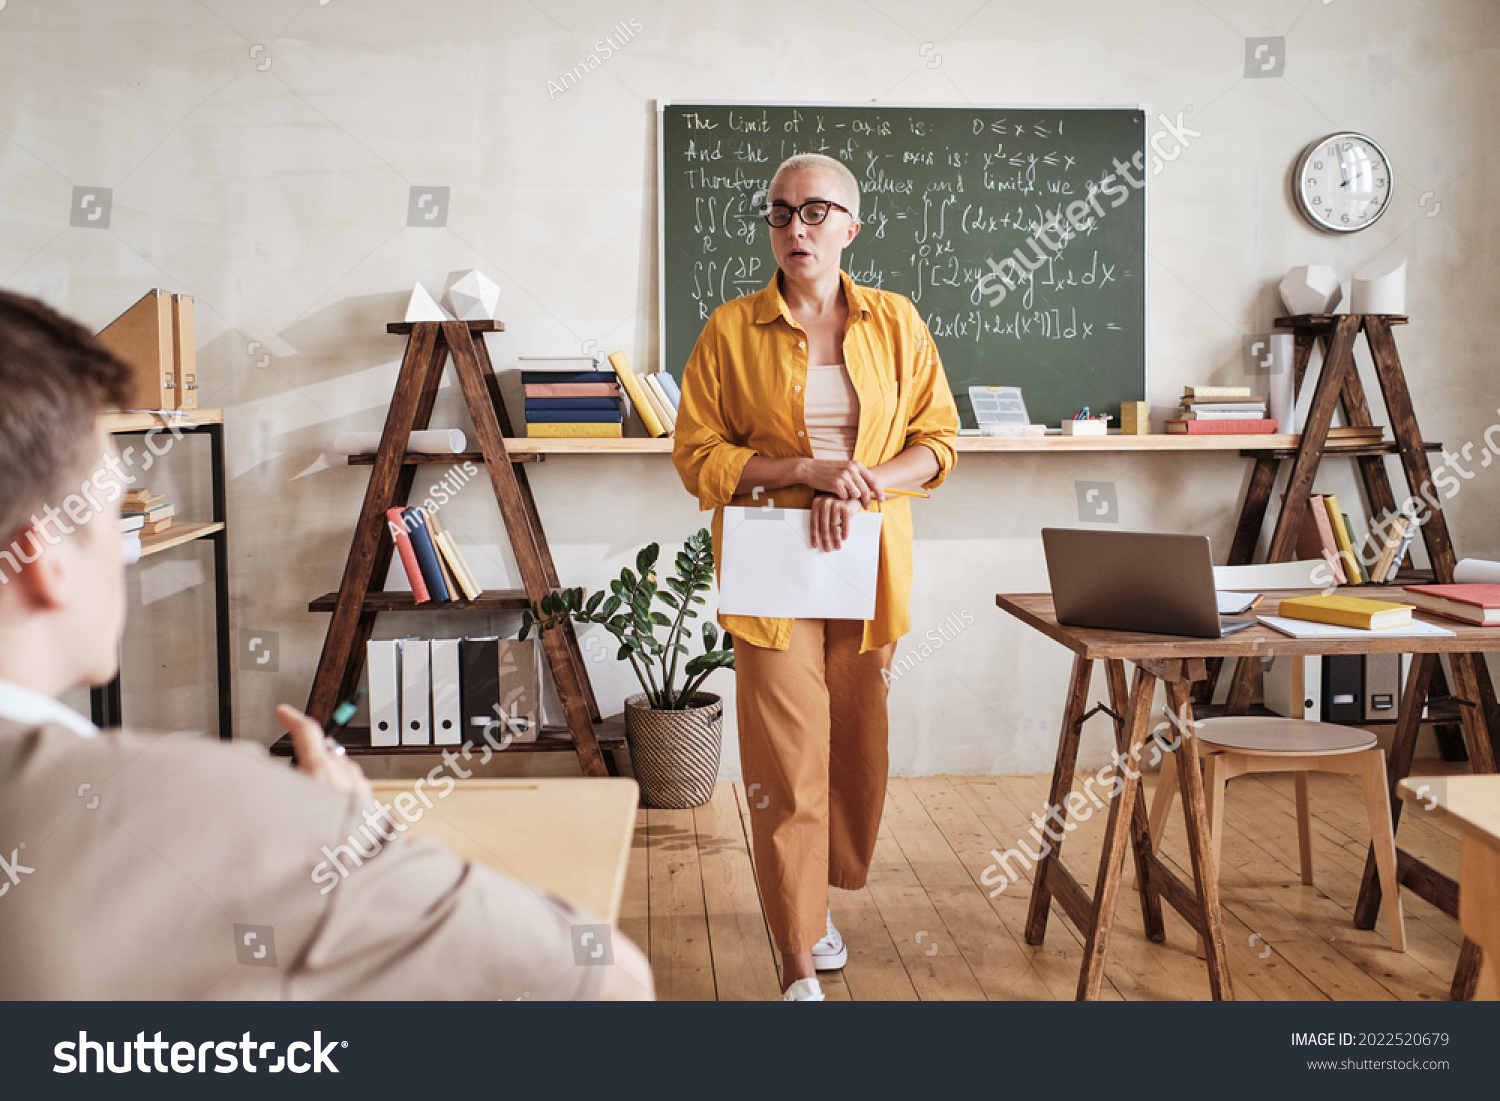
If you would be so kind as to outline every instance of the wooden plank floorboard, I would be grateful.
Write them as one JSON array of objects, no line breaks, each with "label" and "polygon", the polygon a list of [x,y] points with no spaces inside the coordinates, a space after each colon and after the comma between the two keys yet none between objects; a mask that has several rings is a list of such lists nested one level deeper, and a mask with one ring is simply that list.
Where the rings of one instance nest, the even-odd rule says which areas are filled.
[{"label": "wooden plank floorboard", "polygon": [[699,857],[698,843],[693,810],[648,810],[648,887],[651,896],[650,917],[651,960],[659,1000],[715,1000],[716,992]]},{"label": "wooden plank floorboard", "polygon": [[719,785],[710,803],[693,811],[695,823],[715,986],[719,1000],[769,1001],[780,993],[778,973],[735,795],[730,785]]},{"label": "wooden plank floorboard", "polygon": [[[1042,775],[893,778],[868,885],[862,891],[830,891],[830,907],[851,951],[847,968],[818,976],[827,1000],[1073,999],[1082,957],[1082,938],[1055,906],[1045,946],[1026,945],[1024,931],[1031,871],[994,896],[981,878],[996,861],[990,850],[1013,848],[1032,826],[1029,815],[1043,809],[1050,777]],[[1458,924],[1409,892],[1404,891],[1408,952],[1391,952],[1382,917],[1375,930],[1356,930],[1351,915],[1369,839],[1362,794],[1357,782],[1319,773],[1311,777],[1314,886],[1301,885],[1291,777],[1273,774],[1237,778],[1227,791],[1221,879],[1225,944],[1238,999],[1445,1000],[1461,937]],[[775,998],[780,960],[766,925],[753,867],[754,844],[743,784],[720,784],[710,804],[695,811],[640,811],[618,926],[650,956],[662,1000]],[[1102,999],[1203,1000],[1209,992],[1195,932],[1166,906],[1167,944],[1146,941],[1137,894],[1122,890]],[[1403,846],[1442,869],[1457,869],[1458,838],[1436,822],[1420,820],[1407,809],[1400,832]],[[1107,813],[1098,810],[1065,837],[1065,862],[1086,889],[1093,889]],[[1158,847],[1163,860],[1190,883],[1180,803]],[[1145,776],[1147,799],[1157,776]]]}]

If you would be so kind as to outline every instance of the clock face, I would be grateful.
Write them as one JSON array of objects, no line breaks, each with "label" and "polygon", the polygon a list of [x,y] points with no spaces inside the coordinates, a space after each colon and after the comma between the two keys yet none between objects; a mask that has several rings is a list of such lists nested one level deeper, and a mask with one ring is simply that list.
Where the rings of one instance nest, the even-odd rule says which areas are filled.
[{"label": "clock face", "polygon": [[1389,162],[1381,148],[1369,138],[1357,133],[1346,132],[1329,135],[1308,148],[1301,156],[1294,181],[1295,197],[1299,211],[1318,229],[1339,233],[1354,232],[1370,226],[1385,212],[1392,194],[1392,180]]}]

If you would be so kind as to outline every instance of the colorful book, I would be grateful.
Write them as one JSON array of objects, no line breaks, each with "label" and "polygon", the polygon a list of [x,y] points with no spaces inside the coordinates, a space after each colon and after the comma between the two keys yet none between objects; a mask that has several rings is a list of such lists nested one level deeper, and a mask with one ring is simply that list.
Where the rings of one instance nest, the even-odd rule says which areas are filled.
[{"label": "colorful book", "polygon": [[174,521],[170,518],[154,521],[156,522],[145,521],[139,530],[141,535],[148,535],[159,534],[170,529]]},{"label": "colorful book", "polygon": [[569,409],[559,410],[548,409],[546,410],[527,410],[526,419],[528,423],[620,423],[623,419],[622,410]]},{"label": "colorful book", "polygon": [[672,434],[675,430],[676,419],[669,402],[654,373],[640,377],[649,399],[653,402],[653,406],[659,418],[666,427],[668,436]]},{"label": "colorful book", "polygon": [[580,410],[591,410],[618,411],[621,407],[620,399],[607,397],[566,397],[538,398],[526,397],[524,406],[527,411],[539,410],[564,411],[573,409]]},{"label": "colorful book", "polygon": [[441,525],[436,515],[424,509],[429,530],[433,537],[441,558],[457,581],[457,587],[463,594],[465,599],[471,601],[477,599],[482,591],[452,537]]},{"label": "colorful book", "polygon": [[1336,585],[1348,584],[1326,509],[1320,496],[1314,495],[1309,497],[1308,510],[1300,527],[1296,553],[1299,559],[1308,560],[1321,558],[1329,563]]},{"label": "colorful book", "polygon": [[1335,595],[1311,595],[1280,600],[1277,616],[1366,630],[1375,630],[1411,624],[1413,605]]},{"label": "colorful book", "polygon": [[1353,550],[1343,515],[1339,507],[1336,495],[1328,494],[1322,497],[1348,584],[1357,585],[1362,583],[1362,578]]},{"label": "colorful book", "polygon": [[397,506],[387,510],[388,526],[413,593],[414,603],[421,604],[429,601],[431,597],[413,547],[404,518],[404,510]]},{"label": "colorful book", "polygon": [[1479,626],[1500,625],[1500,584],[1435,584],[1407,586],[1403,589],[1415,604],[1425,611]]},{"label": "colorful book", "polygon": [[416,508],[403,509],[402,516],[417,563],[430,595],[435,602],[447,602],[451,600],[451,595],[447,587],[432,539],[420,509]]},{"label": "colorful book", "polygon": [[619,421],[611,422],[577,423],[573,422],[527,423],[527,436],[531,438],[618,438],[622,436],[622,425]]},{"label": "colorful book", "polygon": [[544,371],[522,370],[522,385],[600,384],[618,382],[615,372],[591,369],[571,371]]},{"label": "colorful book", "polygon": [[128,505],[122,508],[122,516],[141,516],[147,523],[173,518],[175,514],[175,507],[168,504],[160,504],[148,507]]},{"label": "colorful book", "polygon": [[524,373],[539,373],[551,375],[596,372],[600,370],[597,357],[589,356],[536,357],[523,356],[517,358],[517,367]]},{"label": "colorful book", "polygon": [[119,530],[123,533],[128,533],[140,531],[146,521],[142,515],[125,515],[120,518],[119,523],[120,527]]},{"label": "colorful book", "polygon": [[668,433],[666,427],[657,416],[647,397],[646,393],[639,380],[622,351],[610,352],[609,360],[620,380],[630,397],[648,435],[653,438],[664,436]]},{"label": "colorful book", "polygon": [[1222,400],[1249,399],[1253,397],[1253,392],[1249,386],[1185,386],[1184,391],[1184,397],[1195,399],[1213,399]]},{"label": "colorful book", "polygon": [[1384,582],[1390,574],[1392,564],[1411,520],[1403,516],[1398,516],[1392,519],[1386,530],[1384,542],[1381,553],[1375,564],[1368,570],[1371,581],[1378,583]]},{"label": "colorful book", "polygon": [[674,414],[679,410],[681,395],[680,387],[676,379],[669,372],[659,371],[654,377],[665,392],[671,404]]},{"label": "colorful book", "polygon": [[622,393],[619,381],[611,376],[610,382],[555,383],[536,383],[524,384],[524,395],[527,400],[538,398],[601,397],[619,399]]},{"label": "colorful book", "polygon": [[1409,552],[1411,546],[1420,530],[1419,524],[1409,520],[1408,525],[1393,559],[1388,573],[1385,578],[1386,584],[1394,581]]},{"label": "colorful book", "polygon": [[1273,419],[1257,419],[1231,420],[1187,420],[1179,419],[1166,421],[1166,431],[1170,434],[1215,435],[1240,435],[1275,434],[1278,430],[1278,422]]},{"label": "colorful book", "polygon": [[1349,539],[1350,545],[1349,552],[1353,560],[1354,566],[1358,573],[1361,584],[1370,584],[1370,578],[1367,567],[1357,546],[1353,543],[1352,534],[1354,530],[1348,514],[1341,514],[1344,530]]}]

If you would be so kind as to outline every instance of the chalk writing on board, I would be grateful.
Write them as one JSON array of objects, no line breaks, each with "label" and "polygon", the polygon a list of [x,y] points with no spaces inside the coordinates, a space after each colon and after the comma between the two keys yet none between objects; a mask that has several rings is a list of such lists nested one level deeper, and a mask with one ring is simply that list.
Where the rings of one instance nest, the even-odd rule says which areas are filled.
[{"label": "chalk writing on board", "polygon": [[680,105],[664,108],[662,138],[664,368],[679,373],[703,324],[718,305],[764,288],[776,270],[761,210],[774,168],[793,153],[820,152],[847,164],[861,185],[861,231],[844,254],[844,267],[858,283],[909,297],[934,335],[952,388],[963,395],[969,385],[1021,385],[1036,414],[1054,422],[1085,403],[1099,409],[1144,396],[1144,120],[1138,111],[1101,110]]}]

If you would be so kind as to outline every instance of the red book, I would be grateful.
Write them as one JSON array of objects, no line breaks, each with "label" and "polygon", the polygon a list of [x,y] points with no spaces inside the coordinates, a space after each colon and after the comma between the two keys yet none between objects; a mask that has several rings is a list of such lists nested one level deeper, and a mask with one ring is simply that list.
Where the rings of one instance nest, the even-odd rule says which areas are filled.
[{"label": "red book", "polygon": [[1276,434],[1279,423],[1274,419],[1246,419],[1242,420],[1166,420],[1166,430],[1168,434],[1224,435]]},{"label": "red book", "polygon": [[403,511],[400,507],[387,510],[388,525],[413,592],[414,603],[420,604],[431,600],[429,592],[403,519]]},{"label": "red book", "polygon": [[1405,590],[1410,596],[1410,601],[1422,610],[1475,625],[1500,625],[1500,584],[1435,584],[1405,586]]}]

